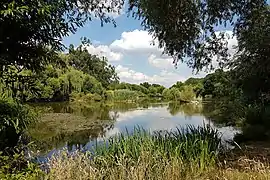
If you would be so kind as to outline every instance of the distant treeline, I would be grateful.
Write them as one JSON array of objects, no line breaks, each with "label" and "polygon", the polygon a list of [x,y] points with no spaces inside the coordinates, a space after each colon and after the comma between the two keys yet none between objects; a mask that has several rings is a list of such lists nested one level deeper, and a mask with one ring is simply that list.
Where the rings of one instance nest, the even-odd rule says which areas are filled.
[{"label": "distant treeline", "polygon": [[49,64],[41,71],[24,70],[12,65],[8,66],[8,70],[3,74],[3,78],[1,78],[1,88],[2,94],[18,99],[25,102],[56,101],[65,101],[78,99],[99,101],[104,100],[127,101],[125,100],[134,101],[144,98],[162,98],[163,100],[182,101],[190,101],[200,97],[203,97],[207,94],[216,95],[218,89],[224,89],[216,85],[211,84],[212,80],[209,80],[208,76],[205,78],[190,78],[184,82],[177,81],[172,87],[167,88],[159,84],[152,84],[145,82],[140,84],[120,83],[114,66],[110,65],[106,58],[101,58],[88,52],[84,45],[82,45],[77,48],[71,45],[68,53],[62,53],[57,56],[57,61],[53,61]]}]

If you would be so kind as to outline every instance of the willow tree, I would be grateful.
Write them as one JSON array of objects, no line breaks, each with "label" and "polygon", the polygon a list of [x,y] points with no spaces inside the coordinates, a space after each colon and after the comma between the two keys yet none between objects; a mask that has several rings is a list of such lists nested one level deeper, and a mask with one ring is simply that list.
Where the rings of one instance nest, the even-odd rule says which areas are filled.
[{"label": "willow tree", "polygon": [[256,16],[257,12],[265,13],[269,13],[268,5],[266,0],[254,0],[250,1],[236,0],[158,0],[154,1],[150,0],[129,0],[130,5],[129,10],[132,16],[142,20],[142,26],[152,34],[159,42],[159,46],[164,49],[164,53],[168,54],[174,57],[176,63],[180,61],[185,62],[191,67],[197,70],[201,70],[204,68],[212,68],[212,61],[214,58],[218,60],[220,66],[224,66],[230,58],[228,51],[226,39],[228,39],[225,33],[217,33],[217,26],[231,27],[238,40],[244,43],[245,39],[242,39],[243,32],[249,28],[249,23],[252,17]]},{"label": "willow tree", "polygon": [[[213,68],[213,61],[217,62],[220,67],[230,68],[239,87],[241,87],[245,95],[253,102],[257,100],[270,102],[270,83],[269,79],[270,75],[270,16],[269,0],[252,0],[248,1],[238,0],[158,0],[154,1],[150,0],[129,0],[130,5],[129,10],[132,16],[142,20],[142,26],[152,34],[154,38],[158,40],[160,48],[164,48],[164,53],[174,57],[175,63],[182,62],[186,63],[195,70],[199,71],[204,69],[208,70]],[[235,48],[236,53],[232,55],[228,49],[228,39],[233,36],[237,38],[238,44]],[[229,34],[219,31],[220,27],[232,29],[233,34],[228,38]]]}]

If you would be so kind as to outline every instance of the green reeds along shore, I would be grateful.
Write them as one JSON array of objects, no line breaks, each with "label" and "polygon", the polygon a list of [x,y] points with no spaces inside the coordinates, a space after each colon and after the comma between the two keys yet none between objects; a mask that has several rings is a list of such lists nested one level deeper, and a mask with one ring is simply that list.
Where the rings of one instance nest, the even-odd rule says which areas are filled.
[{"label": "green reeds along shore", "polygon": [[[181,130],[180,128],[173,131],[163,131],[151,133],[141,128],[135,128],[132,133],[126,132],[110,138],[107,142],[101,145],[97,145],[92,153],[88,153],[76,152],[71,155],[64,153],[60,156],[52,158],[48,162],[50,171],[47,175],[45,179],[70,180],[97,180],[101,179],[116,180],[176,180],[180,179],[189,180],[266,180],[270,179],[270,168],[269,163],[258,160],[248,158],[247,154],[243,153],[240,157],[234,152],[229,156],[224,155],[224,150],[221,144],[221,136],[218,131],[208,126],[200,127],[189,126]],[[232,160],[233,155],[238,157]]]},{"label": "green reeds along shore", "polygon": [[[163,131],[151,133],[141,128],[136,128],[131,133],[127,132],[110,138],[106,143],[95,146],[93,151],[85,153],[78,151],[71,153],[64,152],[60,155],[50,158],[46,166],[48,171],[43,172],[33,163],[28,164],[27,171],[20,171],[18,175],[16,170],[6,174],[0,170],[0,179],[7,179],[34,180],[38,179],[51,180],[149,180],[177,180],[181,179],[186,180],[270,180],[270,166],[267,160],[252,158],[250,157],[254,152],[247,151],[238,153],[232,150],[225,154],[221,144],[221,137],[217,130],[212,129],[208,126],[200,127],[188,126],[187,128],[174,131]],[[257,150],[261,156],[262,149]],[[265,156],[270,152],[266,152]]]},{"label": "green reeds along shore", "polygon": [[71,156],[64,153],[61,157],[54,157],[49,162],[50,170],[49,179],[175,179],[199,176],[209,170],[214,169],[217,163],[218,155],[221,144],[220,134],[215,130],[208,126],[200,127],[189,126],[183,130],[179,128],[174,131],[163,131],[151,133],[141,128],[134,128],[133,133],[128,132],[114,136],[102,145],[97,145],[92,153],[83,153],[77,152]]}]

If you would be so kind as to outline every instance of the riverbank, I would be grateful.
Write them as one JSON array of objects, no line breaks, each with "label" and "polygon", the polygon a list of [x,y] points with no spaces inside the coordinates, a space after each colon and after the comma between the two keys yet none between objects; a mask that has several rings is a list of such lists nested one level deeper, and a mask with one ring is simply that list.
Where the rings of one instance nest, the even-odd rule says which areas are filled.
[{"label": "riverbank", "polygon": [[[107,144],[100,143],[93,149],[92,153],[88,152],[84,153],[77,151],[70,153],[64,151],[59,155],[51,157],[46,164],[42,164],[39,168],[36,164],[25,162],[27,166],[22,170],[5,171],[4,166],[0,170],[0,179],[21,179],[72,180],[83,180],[110,179],[115,180],[122,179],[135,180],[152,179],[169,180],[174,179],[197,180],[246,180],[250,179],[255,180],[265,180],[270,179],[270,143],[264,142],[249,143],[230,150],[222,148],[221,143],[220,134],[215,130],[207,126],[196,128],[192,126],[188,126],[187,128],[174,131],[156,131],[154,134],[136,127],[132,133],[120,134],[109,139]],[[24,162],[17,156],[15,164]],[[2,160],[10,162],[4,158],[0,157]],[[42,172],[40,167],[46,171]],[[12,167],[12,163],[7,167]]]},{"label": "riverbank", "polygon": [[51,159],[50,163],[51,173],[47,176],[51,179],[137,179],[215,179],[245,180],[248,179],[270,179],[269,151],[270,143],[263,142],[259,143],[250,142],[246,144],[242,144],[241,148],[237,147],[233,150],[217,152],[220,141],[217,132],[210,129],[204,128],[196,129],[189,129],[191,133],[186,136],[176,131],[173,138],[169,138],[171,134],[162,139],[159,135],[158,138],[151,138],[147,133],[143,134],[139,131],[132,136],[114,138],[109,144],[109,148],[103,149],[98,149],[95,159],[90,160],[89,154],[84,154],[77,152],[71,156],[64,155],[60,158]]},{"label": "riverbank", "polygon": [[[192,179],[207,180],[266,180],[270,179],[269,148],[268,143],[263,142],[259,144],[252,142],[241,146],[241,149],[237,148],[231,151],[229,151],[216,157],[215,161],[209,164],[209,159],[205,159],[205,161],[201,161],[201,163],[192,161],[188,162],[183,161],[183,157],[167,158],[163,156],[154,156],[148,151],[144,152],[137,161],[131,161],[133,160],[122,155],[122,158],[118,158],[118,164],[111,166],[107,159],[103,156],[98,159],[101,164],[106,165],[101,168],[99,168],[89,160],[89,156],[76,152],[75,156],[70,157],[64,156],[60,159],[56,158],[51,161],[51,166],[52,170],[48,178],[61,180],[68,179],[137,179],[167,179],[165,180],[177,179],[194,180]],[[207,164],[209,166],[201,166]]]}]

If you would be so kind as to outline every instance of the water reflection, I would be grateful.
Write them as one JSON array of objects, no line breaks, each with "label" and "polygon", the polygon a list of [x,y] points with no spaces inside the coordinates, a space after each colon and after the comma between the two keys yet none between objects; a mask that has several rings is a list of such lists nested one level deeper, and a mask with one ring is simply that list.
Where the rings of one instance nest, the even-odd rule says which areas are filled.
[{"label": "water reflection", "polygon": [[[42,116],[41,121],[29,130],[29,134],[36,143],[41,156],[49,156],[58,149],[67,148],[70,150],[74,150],[79,147],[81,149],[85,150],[90,149],[95,142],[114,135],[120,132],[125,132],[127,128],[130,132],[137,125],[151,131],[158,130],[170,130],[180,126],[183,127],[190,124],[197,126],[201,126],[207,123],[214,126],[212,122],[206,119],[202,113],[203,111],[203,104],[156,103],[130,104],[121,103],[109,104],[96,103],[87,105],[83,104],[55,103],[51,104],[39,104],[38,108],[44,112]],[[233,128],[224,127],[219,128],[225,138],[232,138],[235,132]]]}]

